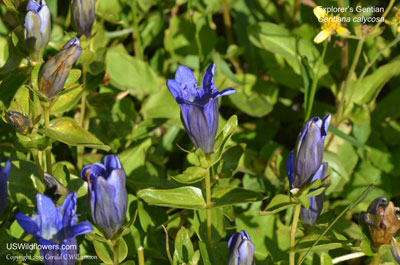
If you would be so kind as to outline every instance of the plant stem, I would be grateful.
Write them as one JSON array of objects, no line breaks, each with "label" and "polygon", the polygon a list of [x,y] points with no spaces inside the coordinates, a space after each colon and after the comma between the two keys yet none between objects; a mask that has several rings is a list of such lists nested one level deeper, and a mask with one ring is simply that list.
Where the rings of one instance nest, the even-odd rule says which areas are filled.
[{"label": "plant stem", "polygon": [[34,149],[32,151],[33,158],[37,167],[38,170],[41,177],[44,178],[43,170],[40,163],[39,157],[38,150]]},{"label": "plant stem", "polygon": [[[363,35],[363,37],[359,40],[353,60],[352,64],[348,73],[346,81],[344,83],[342,91],[341,99],[339,103],[338,109],[338,113],[337,118],[338,116],[337,124],[339,124],[343,119],[342,114],[343,116],[345,105],[351,102],[346,102],[346,96],[347,90],[355,71],[355,69],[358,63],[361,53],[365,39],[365,35]],[[351,97],[350,96],[348,101],[350,101]]]},{"label": "plant stem", "polygon": [[312,109],[314,99],[318,82],[319,78],[320,71],[322,66],[327,49],[327,44],[325,41],[322,54],[318,63],[317,70],[315,76],[314,76],[312,84],[308,102],[309,102],[307,107],[306,105],[306,111],[305,120],[308,120],[310,117]]},{"label": "plant stem", "polygon": [[301,206],[300,204],[299,204],[295,206],[294,210],[292,223],[290,237],[290,245],[289,264],[291,265],[295,265],[295,254],[294,250],[295,244],[295,237],[297,229],[297,224],[298,224]]},{"label": "plant stem", "polygon": [[138,263],[139,265],[143,265],[145,264],[144,255],[144,250],[142,246],[141,245],[138,249]]},{"label": "plant stem", "polygon": [[208,243],[211,244],[212,242],[212,226],[211,199],[211,181],[210,170],[211,170],[209,167],[208,172],[208,173],[205,179],[206,196],[207,220],[207,229]]},{"label": "plant stem", "polygon": [[222,5],[223,9],[223,17],[225,28],[226,36],[229,44],[233,44],[234,42],[232,30],[232,24],[228,5],[227,0],[221,0]]},{"label": "plant stem", "polygon": [[142,60],[143,59],[142,48],[141,38],[140,37],[138,24],[137,9],[137,2],[136,0],[132,2],[132,11],[133,23],[134,31],[132,32],[134,51],[135,51],[135,55],[137,58]]},{"label": "plant stem", "polygon": [[379,254],[375,254],[373,258],[372,264],[375,265],[379,265],[380,263],[380,259]]},{"label": "plant stem", "polygon": [[[79,123],[82,128],[84,128],[85,124],[86,105],[87,93],[87,70],[85,62],[82,66],[82,69],[83,91],[81,99],[80,110],[80,123]],[[84,147],[82,146],[78,146],[77,149],[77,164],[79,170],[83,167],[83,159]]]},{"label": "plant stem", "polygon": [[113,248],[113,265],[119,265],[119,240],[117,240],[112,242]]},{"label": "plant stem", "polygon": [[[47,148],[45,152],[46,156],[46,172],[52,175],[51,160],[51,146],[48,148]],[[42,105],[44,118],[45,128],[49,128],[50,126],[50,111],[48,106],[43,106]]]}]

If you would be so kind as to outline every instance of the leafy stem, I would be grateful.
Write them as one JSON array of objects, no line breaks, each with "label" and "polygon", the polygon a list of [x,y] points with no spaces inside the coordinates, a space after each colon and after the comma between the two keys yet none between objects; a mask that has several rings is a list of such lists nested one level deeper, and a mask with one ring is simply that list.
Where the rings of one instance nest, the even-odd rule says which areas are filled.
[{"label": "leafy stem", "polygon": [[[45,152],[46,160],[46,171],[50,174],[52,175],[51,160],[51,144],[50,147],[47,148]],[[47,106],[42,105],[44,118],[44,122],[45,128],[49,128],[50,126],[50,108]]]},{"label": "leafy stem", "polygon": [[294,211],[291,229],[290,236],[290,245],[289,264],[291,265],[295,265],[295,237],[297,229],[297,224],[298,224],[301,206],[300,204],[299,204],[295,206]]}]

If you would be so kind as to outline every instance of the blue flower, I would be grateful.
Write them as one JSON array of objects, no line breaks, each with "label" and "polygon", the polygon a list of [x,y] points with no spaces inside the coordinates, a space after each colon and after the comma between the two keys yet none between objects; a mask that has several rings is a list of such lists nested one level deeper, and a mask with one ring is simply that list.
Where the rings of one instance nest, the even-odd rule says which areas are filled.
[{"label": "blue flower", "polygon": [[253,265],[253,259],[255,247],[246,231],[242,230],[242,231],[234,234],[230,238],[228,242],[229,254],[229,265]]},{"label": "blue flower", "polygon": [[[322,192],[322,193],[316,196],[308,198],[309,202],[309,209],[304,208],[306,207],[301,206],[300,217],[303,223],[311,226],[315,226],[316,224],[317,219],[319,216],[323,208],[324,196],[324,192]],[[328,163],[322,163],[320,168],[317,172],[313,177],[311,181],[312,182],[313,182],[318,179],[325,180],[325,178],[328,168]]]},{"label": "blue flower", "polygon": [[91,36],[91,32],[92,28],[95,18],[95,5],[94,0],[72,0],[71,5],[71,9],[72,23],[77,32],[79,36],[84,35],[88,38],[92,37]]},{"label": "blue flower", "polygon": [[293,188],[300,188],[309,181],[321,168],[324,147],[323,146],[325,138],[327,134],[331,117],[329,113],[322,120],[318,117],[312,118],[305,123],[298,137],[294,151],[290,153],[286,163],[287,172],[291,189]]},{"label": "blue flower", "polygon": [[6,162],[3,168],[0,165],[0,216],[2,215],[6,208],[7,204],[7,198],[8,192],[7,194],[8,181],[8,177],[11,169],[11,165],[12,165],[9,158],[6,158]]},{"label": "blue flower", "polygon": [[28,49],[30,53],[31,59],[36,62],[42,61],[42,57],[45,49],[50,39],[51,23],[50,11],[46,4],[45,0],[42,0],[40,4],[33,0],[29,0],[27,7],[27,13],[25,17],[25,34],[26,44]]},{"label": "blue flower", "polygon": [[38,213],[34,213],[34,217],[25,216],[23,213],[17,213],[15,217],[20,226],[28,233],[33,235],[38,241],[41,248],[41,253],[43,261],[45,265],[71,265],[75,264],[76,258],[78,251],[76,236],[86,234],[93,231],[92,225],[87,221],[77,224],[76,206],[77,195],[75,192],[68,195],[64,201],[63,205],[56,207],[51,199],[42,194],[38,193],[36,197]]},{"label": "blue flower", "polygon": [[79,39],[73,38],[64,45],[61,51],[47,61],[43,66],[40,73],[39,80],[39,89],[42,94],[49,99],[53,99],[55,97],[61,92],[64,87],[66,81],[73,65],[81,54],[81,48]]},{"label": "blue flower", "polygon": [[235,90],[231,88],[226,89],[221,92],[217,90],[214,84],[215,63],[208,67],[203,76],[202,85],[202,90],[198,85],[193,73],[190,69],[184,66],[178,66],[174,80],[168,80],[167,85],[171,93],[181,108],[181,120],[192,142],[196,148],[200,148],[205,154],[214,152],[214,142],[218,127],[218,123],[219,107],[217,99],[221,96],[229,95],[235,93]]},{"label": "blue flower", "polygon": [[107,239],[112,239],[120,230],[124,222],[127,209],[128,199],[127,191],[125,186],[126,176],[119,159],[116,155],[106,155],[104,158],[104,164],[98,163],[85,166],[81,172],[81,177],[88,182],[88,187],[90,200],[91,212],[94,223],[100,228]]}]

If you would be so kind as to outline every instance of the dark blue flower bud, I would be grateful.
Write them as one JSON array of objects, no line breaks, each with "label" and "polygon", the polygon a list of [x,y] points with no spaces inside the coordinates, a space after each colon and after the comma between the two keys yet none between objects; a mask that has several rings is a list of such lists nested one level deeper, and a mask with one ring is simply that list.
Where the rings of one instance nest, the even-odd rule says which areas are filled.
[{"label": "dark blue flower bud", "polygon": [[331,117],[329,113],[322,120],[318,117],[312,118],[305,123],[298,137],[294,152],[290,152],[287,162],[287,172],[291,188],[300,188],[309,181],[320,168],[321,166],[323,155],[323,146],[325,138],[327,134]]},{"label": "dark blue flower bud", "polygon": [[214,79],[215,65],[213,64],[208,67],[203,76],[202,89],[198,86],[193,73],[190,69],[184,66],[178,66],[174,80],[168,80],[167,85],[171,93],[181,108],[181,120],[192,142],[196,148],[200,148],[205,154],[214,152],[214,142],[218,127],[219,106],[217,99],[222,96],[229,95],[235,93],[235,90],[231,88],[226,89],[221,92],[217,90],[214,84]]},{"label": "dark blue flower bud", "polygon": [[[302,220],[303,224],[306,224],[311,226],[315,226],[316,224],[317,219],[319,216],[323,208],[324,194],[324,192],[316,196],[312,197],[309,198],[309,210],[302,206],[301,208],[300,215],[300,219]],[[325,178],[328,168],[328,163],[322,163],[319,170],[318,170],[311,181],[312,182],[318,179],[325,180]]]},{"label": "dark blue flower bud", "polygon": [[7,189],[8,185],[8,177],[10,173],[12,163],[11,165],[11,163],[9,158],[6,158],[6,162],[3,168],[0,165],[0,217],[4,212],[5,211],[7,204],[7,199],[8,193]]},{"label": "dark blue flower bud", "polygon": [[85,166],[81,172],[81,177],[88,182],[88,191],[90,199],[91,212],[93,220],[97,227],[99,227],[107,239],[112,239],[120,230],[124,222],[127,209],[128,197],[125,184],[126,178],[125,173],[117,156],[115,155],[108,155],[104,157],[104,164],[98,163]]},{"label": "dark blue flower bud", "polygon": [[42,258],[45,265],[74,265],[77,257],[78,251],[76,236],[86,234],[93,231],[92,225],[86,221],[77,224],[76,206],[76,194],[75,192],[68,195],[61,206],[60,205],[57,209],[51,199],[39,193],[36,197],[38,213],[34,213],[34,217],[25,216],[23,213],[17,213],[15,217],[20,226],[28,233],[33,235],[38,241]]},{"label": "dark blue flower bud", "polygon": [[234,234],[230,238],[228,242],[229,254],[229,261],[228,265],[254,265],[253,255],[254,256],[255,247],[246,231],[242,230],[242,231]]},{"label": "dark blue flower bud", "polygon": [[63,196],[66,197],[69,193],[68,189],[61,183],[50,174],[46,172],[43,175],[44,182],[46,187],[46,190],[45,195],[49,196],[54,202],[58,202],[59,198]]},{"label": "dark blue flower bud", "polygon": [[46,47],[50,39],[51,23],[50,13],[49,9],[46,4],[45,0],[42,0],[40,4],[33,0],[29,0],[27,7],[27,13],[25,17],[25,35],[26,43],[30,56],[33,61],[38,62],[42,61],[43,54]]},{"label": "dark blue flower bud", "polygon": [[384,244],[389,244],[393,237],[397,232],[400,228],[400,222],[398,218],[396,213],[396,209],[391,201],[387,203],[387,199],[383,197],[379,197],[372,201],[368,208],[366,213],[362,213],[361,218],[368,226],[369,228],[374,247],[377,249]]},{"label": "dark blue flower bud", "polygon": [[95,18],[95,4],[94,0],[72,0],[71,5],[71,9],[72,23],[77,32],[79,36],[84,35],[88,38],[92,37],[91,36],[91,32],[92,28]]},{"label": "dark blue flower bud", "polygon": [[51,99],[58,95],[63,89],[68,76],[71,70],[72,66],[81,54],[81,48],[80,44],[79,39],[73,38],[65,44],[61,51],[47,61],[42,68],[40,73],[39,82],[39,89],[42,94],[48,98]]}]

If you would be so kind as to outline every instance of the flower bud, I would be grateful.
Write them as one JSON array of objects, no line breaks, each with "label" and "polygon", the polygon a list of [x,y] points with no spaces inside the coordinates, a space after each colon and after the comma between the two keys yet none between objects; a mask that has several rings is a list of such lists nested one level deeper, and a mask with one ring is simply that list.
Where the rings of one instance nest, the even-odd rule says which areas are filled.
[{"label": "flower bud", "polygon": [[7,204],[7,198],[8,194],[7,190],[8,184],[8,177],[10,173],[12,163],[11,165],[11,163],[9,158],[6,158],[6,162],[3,168],[0,165],[0,216],[2,215],[6,208]]},{"label": "flower bud", "polygon": [[88,191],[90,199],[91,214],[94,222],[100,229],[107,239],[112,239],[120,230],[124,222],[127,209],[128,199],[127,191],[125,185],[126,177],[118,157],[115,155],[106,155],[104,158],[104,164],[98,163],[85,166],[81,172],[81,177],[88,182]]},{"label": "flower bud", "polygon": [[230,238],[228,242],[229,254],[229,261],[228,265],[253,265],[254,260],[253,259],[255,247],[246,231],[242,230],[242,231],[234,234]]},{"label": "flower bud", "polygon": [[222,96],[229,95],[235,93],[235,90],[231,88],[226,89],[220,92],[215,88],[214,79],[215,65],[211,64],[204,73],[202,84],[202,90],[198,85],[193,73],[190,69],[184,66],[178,66],[174,80],[168,80],[167,85],[174,98],[180,106],[181,110],[181,120],[194,146],[201,149],[205,154],[214,152],[214,142],[218,127],[218,121],[219,111],[218,98]]},{"label": "flower bud", "polygon": [[290,153],[287,162],[287,171],[291,189],[292,188],[300,188],[309,181],[320,168],[321,166],[323,155],[323,145],[328,129],[331,117],[329,113],[322,120],[318,117],[312,118],[305,123],[298,137],[294,151]]},{"label": "flower bud", "polygon": [[42,61],[43,54],[46,47],[50,39],[51,23],[50,11],[46,4],[45,0],[42,0],[40,4],[33,0],[29,0],[27,7],[27,13],[25,17],[25,37],[27,48],[30,54],[31,59],[36,62]]},{"label": "flower bud", "polygon": [[91,32],[92,28],[95,18],[95,0],[72,0],[71,7],[72,23],[77,32],[79,36],[85,35],[87,39],[91,37]]},{"label": "flower bud", "polygon": [[66,81],[71,70],[72,66],[81,54],[81,48],[79,40],[77,38],[73,38],[65,44],[61,51],[54,56],[49,59],[44,65],[41,70],[39,78],[39,89],[41,93],[49,99],[56,97],[63,89]]},{"label": "flower bud", "polygon": [[54,201],[52,202],[57,202],[59,198],[63,196],[66,197],[69,193],[68,189],[61,183],[50,174],[46,172],[45,172],[43,177],[46,188],[46,193],[44,194],[48,196]]},{"label": "flower bud", "polygon": [[14,111],[8,111],[8,119],[9,121],[17,131],[23,134],[26,134],[31,127],[31,122],[29,118],[18,112]]},{"label": "flower bud", "polygon": [[391,201],[387,204],[383,204],[388,200],[383,197],[379,197],[372,201],[367,210],[367,212],[361,215],[361,219],[368,225],[371,236],[371,239],[375,248],[378,249],[381,245],[390,243],[391,239],[397,232],[400,228],[400,222],[397,216],[396,211],[394,205]]}]

